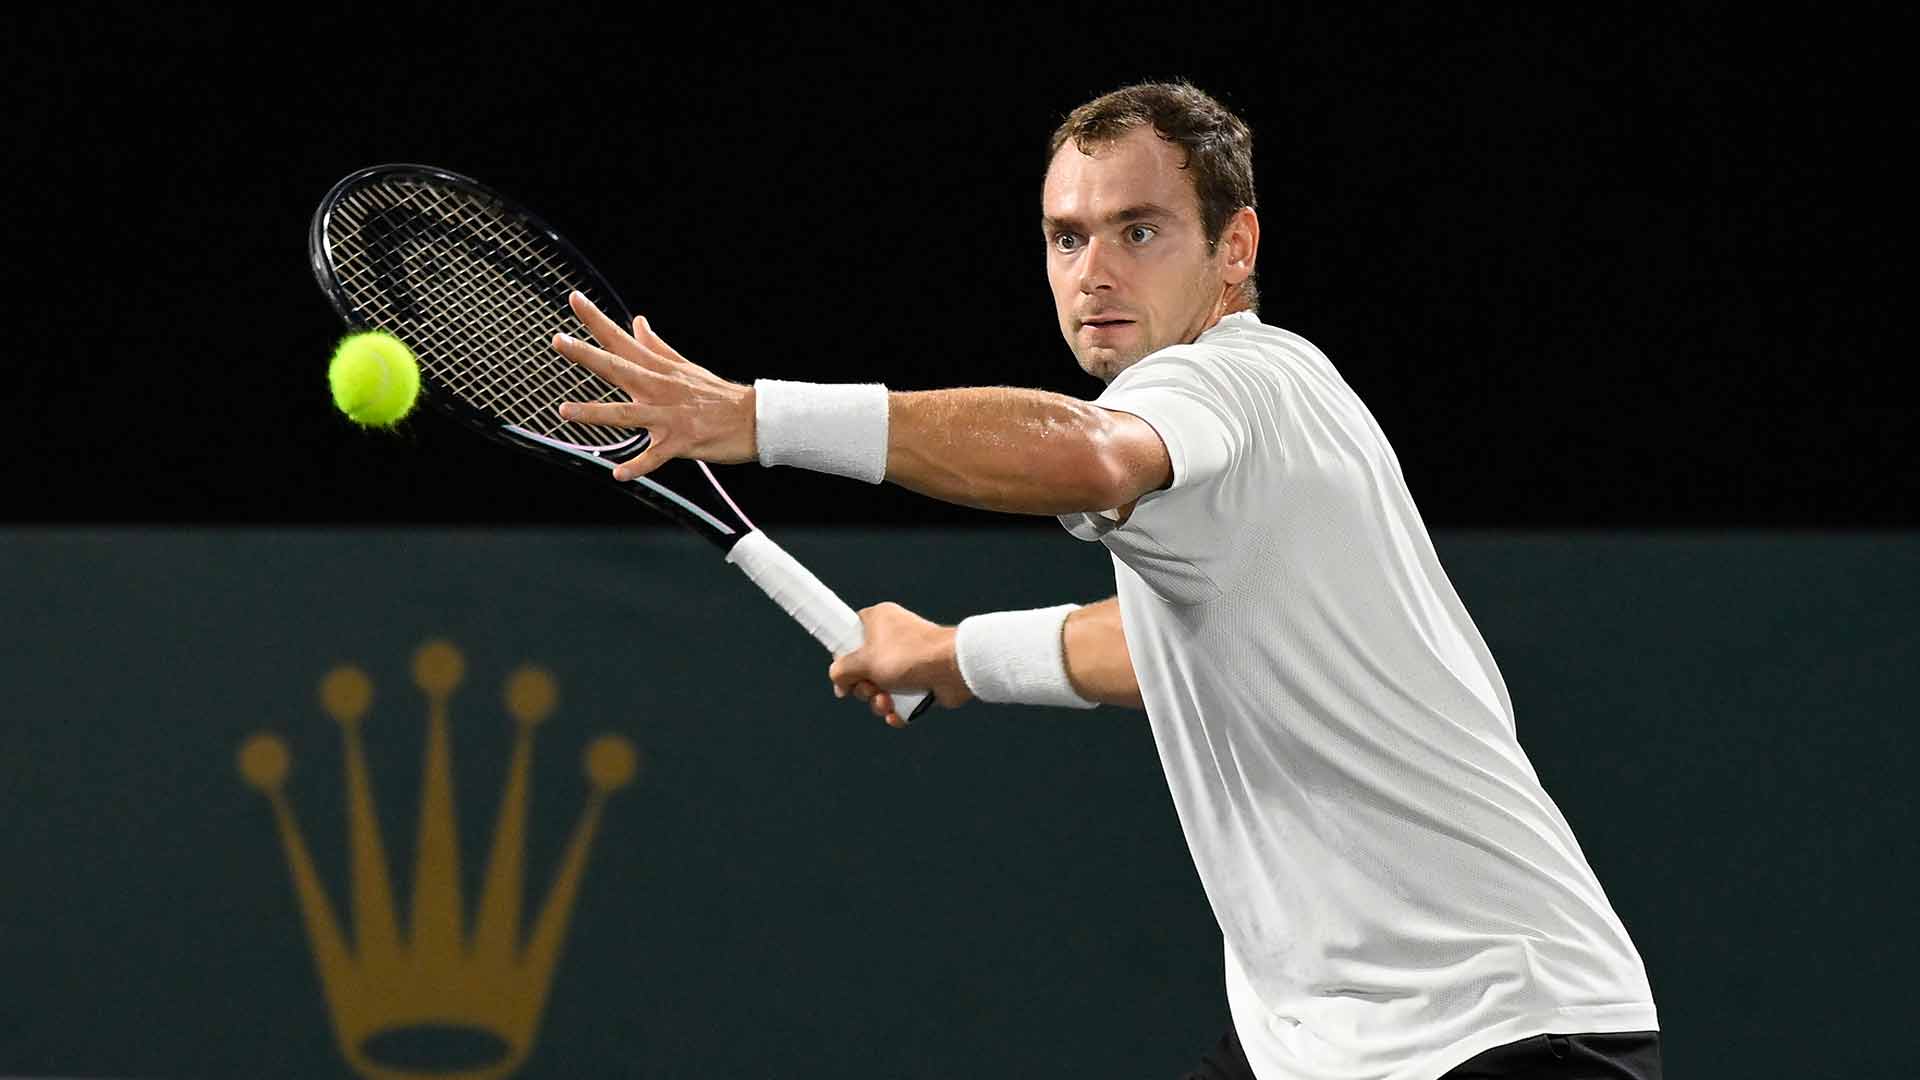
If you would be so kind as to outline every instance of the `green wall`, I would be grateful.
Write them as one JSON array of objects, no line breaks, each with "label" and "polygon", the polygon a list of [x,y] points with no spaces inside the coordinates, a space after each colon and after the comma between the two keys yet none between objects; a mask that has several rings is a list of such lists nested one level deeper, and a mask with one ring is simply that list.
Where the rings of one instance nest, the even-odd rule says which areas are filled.
[{"label": "green wall", "polygon": [[[596,735],[624,735],[642,754],[639,779],[607,800],[524,1076],[917,1077],[1179,1075],[1225,1026],[1218,935],[1190,865],[1142,715],[969,706],[895,733],[827,690],[824,653],[704,545],[674,532],[46,531],[0,531],[0,1074],[185,1077],[352,1076],[334,1037],[273,812],[234,763],[250,735],[275,733],[292,754],[285,792],[336,911],[348,908],[350,862],[340,729],[319,707],[315,687],[338,664],[362,667],[376,688],[363,734],[386,849],[403,902],[415,845],[426,707],[408,672],[420,644],[442,638],[463,653],[467,677],[451,703],[454,784],[467,897],[477,896],[511,746],[500,683],[527,662],[552,671],[561,701],[536,734],[526,866],[531,919],[587,797],[580,756]],[[1508,679],[1523,744],[1648,962],[1672,1076],[1893,1075],[1906,974],[1920,961],[1912,923],[1914,702],[1920,699],[1920,535],[1664,534],[1441,534],[1440,554]],[[1111,574],[1101,550],[1047,531],[794,531],[778,538],[856,605],[894,598],[935,618],[1106,595]],[[395,1060],[448,1065],[472,1046],[443,1032],[403,1040]]]}]

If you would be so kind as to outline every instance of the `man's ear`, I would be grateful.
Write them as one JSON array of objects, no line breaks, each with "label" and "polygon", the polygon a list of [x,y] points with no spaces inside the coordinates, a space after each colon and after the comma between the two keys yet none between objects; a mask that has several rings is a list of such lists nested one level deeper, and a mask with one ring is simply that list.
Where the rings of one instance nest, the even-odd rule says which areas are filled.
[{"label": "man's ear", "polygon": [[1255,209],[1244,206],[1229,219],[1222,231],[1219,245],[1224,255],[1223,266],[1224,279],[1227,284],[1236,285],[1246,280],[1254,271],[1259,242],[1259,223]]}]

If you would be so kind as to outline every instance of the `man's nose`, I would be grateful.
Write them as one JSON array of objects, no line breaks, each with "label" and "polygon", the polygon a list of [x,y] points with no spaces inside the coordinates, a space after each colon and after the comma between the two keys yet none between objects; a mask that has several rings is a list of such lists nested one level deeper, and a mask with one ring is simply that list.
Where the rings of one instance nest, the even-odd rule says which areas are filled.
[{"label": "man's nose", "polygon": [[1113,268],[1113,256],[1108,253],[1109,244],[1100,240],[1090,240],[1082,255],[1079,266],[1080,273],[1079,288],[1082,293],[1091,293],[1101,289],[1110,289],[1114,287]]}]

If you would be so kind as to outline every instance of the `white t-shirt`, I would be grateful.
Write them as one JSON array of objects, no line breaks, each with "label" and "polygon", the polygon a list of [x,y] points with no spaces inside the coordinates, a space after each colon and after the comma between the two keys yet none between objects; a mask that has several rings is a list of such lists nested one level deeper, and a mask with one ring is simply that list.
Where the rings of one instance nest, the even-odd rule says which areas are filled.
[{"label": "white t-shirt", "polygon": [[1246,1055],[1261,1080],[1431,1080],[1481,1051],[1536,1034],[1657,1030],[1657,1017],[1643,964],[1564,820],[1517,742],[1509,696],[1489,651],[1442,569],[1385,435],[1324,355],[1301,337],[1238,312],[1191,343],[1160,350],[1120,373],[1096,403],[1144,418],[1164,439],[1175,474],[1170,488],[1142,497],[1123,525],[1098,513],[1062,516],[1070,531],[1111,550],[1129,651],[1183,830],[1224,937],[1229,1004]]}]

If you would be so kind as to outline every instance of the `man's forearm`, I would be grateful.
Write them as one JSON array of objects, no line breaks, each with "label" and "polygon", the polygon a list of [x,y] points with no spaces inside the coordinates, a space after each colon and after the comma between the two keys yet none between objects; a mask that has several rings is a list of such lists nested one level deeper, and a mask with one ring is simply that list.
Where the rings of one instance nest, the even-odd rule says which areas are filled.
[{"label": "man's forearm", "polygon": [[943,501],[1003,512],[1057,514],[1104,510],[1124,505],[1167,482],[1171,475],[1157,435],[1142,421],[1058,393],[1010,388],[975,388],[921,392],[896,392],[889,394],[887,480]]},{"label": "man's forearm", "polygon": [[1118,601],[1116,597],[1079,608],[1068,615],[1063,628],[1063,645],[1068,678],[1076,692],[1083,698],[1103,704],[1140,708],[1144,706],[1126,642]]}]

